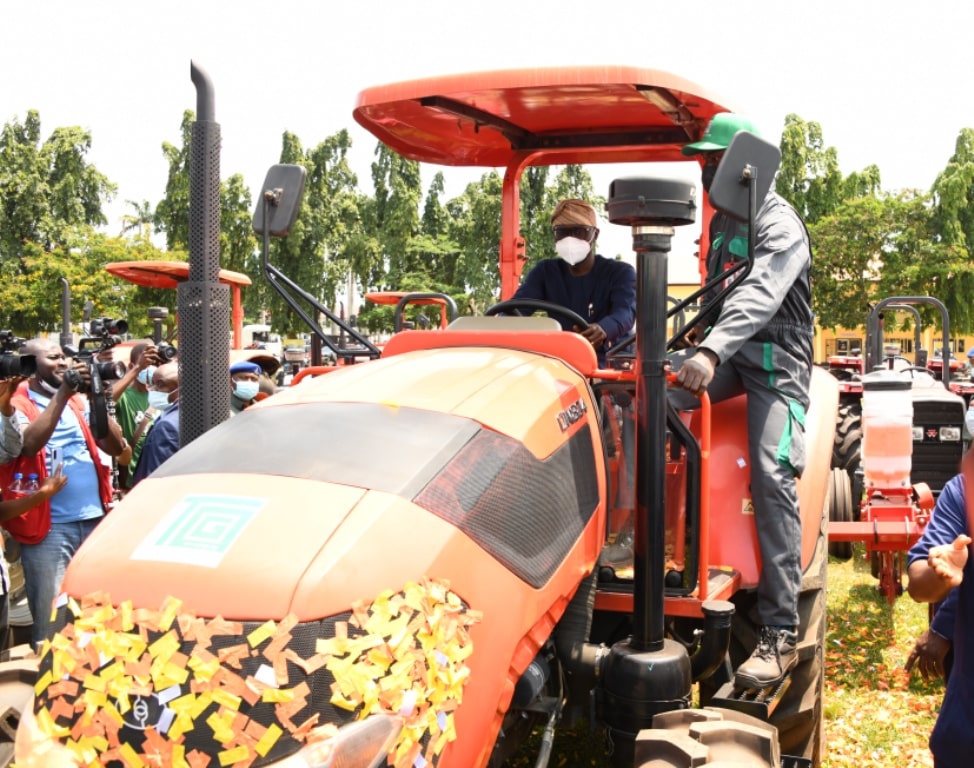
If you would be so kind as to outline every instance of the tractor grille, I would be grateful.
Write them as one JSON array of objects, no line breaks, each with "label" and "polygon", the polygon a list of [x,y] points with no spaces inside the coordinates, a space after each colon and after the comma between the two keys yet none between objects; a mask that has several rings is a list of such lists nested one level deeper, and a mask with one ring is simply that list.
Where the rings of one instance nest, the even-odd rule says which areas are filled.
[{"label": "tractor grille", "polygon": [[[124,697],[105,690],[104,708],[113,708],[112,717],[119,719],[118,742],[127,748],[116,755],[104,754],[102,765],[125,765],[125,752],[142,755],[150,749],[153,738],[167,741],[169,736],[182,730],[181,743],[186,756],[195,751],[207,756],[218,756],[231,750],[250,747],[253,760],[246,765],[263,766],[299,750],[304,744],[294,737],[294,730],[306,722],[345,724],[355,716],[330,704],[333,675],[323,667],[307,675],[298,665],[286,662],[287,682],[278,689],[300,691],[306,704],[300,708],[294,703],[293,712],[282,702],[266,701],[247,693],[247,679],[267,679],[268,671],[275,666],[262,652],[272,643],[270,637],[251,651],[247,637],[260,629],[264,622],[243,622],[236,625],[242,632],[212,636],[208,643],[174,622],[170,631],[144,631],[147,645],[173,643],[171,662],[187,674],[186,681],[161,691],[147,689],[128,696],[128,708],[119,703]],[[77,704],[102,684],[93,682],[93,677],[107,678],[106,671],[119,660],[111,657],[103,665],[93,660],[85,671],[85,678],[74,686],[50,685],[37,697],[36,709],[46,708],[54,717],[54,722],[83,738],[81,726],[86,710]],[[336,623],[348,620],[350,613],[320,621],[296,624],[291,630],[287,647],[304,660],[314,657],[317,638],[334,636]],[[199,695],[201,674],[190,672],[191,659],[222,659],[218,696]],[[187,704],[195,689],[198,708],[193,707],[188,722],[178,723],[181,700]],[[49,651],[40,662],[40,677],[53,673],[59,656]],[[280,735],[263,756],[255,747],[268,732]],[[55,628],[62,632],[68,615],[67,606],[59,610]],[[220,742],[223,724],[236,733],[232,743]],[[233,721],[227,718],[226,704],[239,707]],[[96,727],[89,735],[96,738],[100,729]],[[221,765],[219,759],[212,759],[208,765]],[[178,669],[173,670],[174,679],[180,675]],[[70,696],[76,689],[80,695]]]},{"label": "tractor grille", "polygon": [[93,595],[58,607],[52,639],[41,658],[34,710],[45,733],[58,739],[80,764],[114,766],[151,765],[189,765],[199,768],[268,766],[298,751],[317,726],[341,726],[368,713],[393,712],[402,715],[406,725],[394,749],[412,764],[435,766],[444,743],[453,732],[452,712],[461,700],[463,683],[470,674],[465,661],[472,651],[466,627],[480,619],[444,582],[426,579],[353,606],[349,612],[316,621],[300,622],[292,615],[278,621],[229,621],[219,618],[204,620],[182,610],[181,602],[169,597],[159,610],[133,609],[131,605],[113,606],[106,595]]},{"label": "tractor grille", "polygon": [[963,448],[962,441],[940,441],[940,428],[944,426],[952,426],[962,429],[964,421],[964,410],[962,400],[952,398],[940,400],[915,399],[913,403],[913,427],[922,429],[922,440],[915,440],[913,445],[911,479],[912,483],[926,483],[935,494],[939,493],[947,482],[959,472]]},{"label": "tractor grille", "polygon": [[538,588],[550,579],[598,508],[599,486],[593,463],[593,446],[590,428],[579,430],[546,459],[540,461],[518,441],[487,430],[480,430],[412,501],[458,527],[521,579]]}]

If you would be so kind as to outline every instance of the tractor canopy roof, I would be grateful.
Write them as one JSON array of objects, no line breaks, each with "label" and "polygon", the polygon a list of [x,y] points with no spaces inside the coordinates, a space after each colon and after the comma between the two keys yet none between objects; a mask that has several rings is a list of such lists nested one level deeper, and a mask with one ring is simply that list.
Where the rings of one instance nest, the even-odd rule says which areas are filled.
[{"label": "tractor canopy roof", "polygon": [[[414,161],[450,166],[475,166],[504,168],[500,253],[501,299],[508,299],[517,287],[525,258],[519,223],[519,182],[524,169],[530,166],[642,162],[685,162],[681,147],[702,137],[712,115],[732,109],[699,85],[663,71],[621,66],[590,66],[517,69],[443,76],[372,87],[360,93],[353,114],[355,120],[398,154]],[[704,226],[710,215],[704,212]]]},{"label": "tractor canopy roof", "polygon": [[664,71],[619,66],[508,69],[438,77],[374,87],[361,92],[353,114],[356,121],[399,154],[412,160],[451,166],[507,167],[529,153],[537,165],[640,161],[683,161],[682,146],[700,139],[712,115],[731,110],[703,87]]}]

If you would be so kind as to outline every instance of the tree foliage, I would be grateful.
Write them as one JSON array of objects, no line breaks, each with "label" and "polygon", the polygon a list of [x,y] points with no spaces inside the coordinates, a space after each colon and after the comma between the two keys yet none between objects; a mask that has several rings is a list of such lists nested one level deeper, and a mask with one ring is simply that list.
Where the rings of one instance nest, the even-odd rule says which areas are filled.
[{"label": "tree foliage", "polygon": [[[280,162],[304,166],[307,174],[305,193],[298,218],[289,236],[273,244],[273,264],[304,290],[326,306],[332,306],[336,296],[345,286],[348,278],[350,260],[344,248],[360,224],[359,197],[355,189],[357,181],[348,164],[347,153],[352,143],[348,132],[343,130],[329,137],[309,151],[304,151],[298,137],[290,133],[284,133]],[[292,334],[305,329],[296,315],[278,294],[264,296],[265,305],[270,307],[275,326],[283,332]]]},{"label": "tree foliage", "polygon": [[[872,304],[891,296],[932,296],[943,302],[949,311],[952,332],[969,333],[974,327],[970,298],[974,282],[974,272],[967,262],[974,237],[974,220],[969,203],[974,197],[974,131],[965,128],[958,139],[955,153],[929,195],[911,189],[895,194],[880,191],[880,171],[873,165],[844,177],[839,170],[837,150],[826,146],[820,125],[789,114],[783,134],[781,166],[775,184],[777,191],[793,203],[806,220],[813,242],[813,305],[821,326],[856,328],[864,323]],[[940,324],[939,314],[925,307],[920,308],[925,323]]]},{"label": "tree foliage", "polygon": [[872,166],[844,178],[839,168],[837,149],[825,146],[822,128],[818,122],[806,122],[797,115],[789,114],[786,118],[781,141],[781,164],[775,180],[775,190],[791,203],[807,223],[813,223],[837,210],[844,200],[879,193],[880,177],[878,168]]},{"label": "tree foliage", "polygon": [[0,261],[3,277],[9,280],[22,272],[21,259],[30,242],[49,249],[64,243],[77,227],[104,225],[106,221],[101,206],[113,199],[117,187],[85,159],[91,147],[91,133],[75,126],[56,128],[43,142],[39,112],[31,110],[22,124],[15,120],[4,125],[0,137]]},{"label": "tree foliage", "polygon": [[[82,226],[74,230],[61,233],[64,241],[49,248],[35,242],[26,242],[21,259],[22,279],[0,281],[0,326],[17,330],[21,335],[34,336],[38,331],[60,332],[62,328],[62,288],[66,280],[69,290],[72,326],[81,316],[80,308],[89,300],[93,306],[93,316],[106,316],[128,320],[132,335],[145,335],[152,330],[145,311],[144,297],[136,286],[117,279],[104,269],[105,264],[121,261],[159,259],[164,255],[148,241],[133,242],[94,231],[89,227]],[[175,293],[169,290],[171,301],[164,304],[175,315]]]},{"label": "tree foliage", "polygon": [[[325,307],[350,314],[347,297],[377,290],[438,291],[453,297],[461,313],[480,313],[499,298],[498,264],[503,179],[491,169],[453,198],[447,198],[444,174],[436,173],[424,191],[419,166],[377,143],[370,174],[371,190],[361,190],[347,160],[352,138],[341,130],[306,151],[297,135],[283,133],[281,162],[300,164],[307,170],[306,194],[290,237],[271,242],[270,262]],[[146,325],[145,306],[166,306],[175,311],[176,292],[121,284],[103,270],[108,261],[142,259],[186,260],[189,244],[189,163],[194,113],[188,110],[182,116],[178,143],[161,143],[168,166],[164,195],[158,202],[128,201],[120,238],[109,238],[95,230],[106,223],[101,207],[114,196],[115,186],[87,161],[92,136],[78,128],[57,128],[44,140],[37,112],[4,125],[0,138],[0,323],[27,332],[60,327],[60,278],[68,279],[74,301],[92,300],[99,314],[124,314],[134,329]],[[974,244],[974,128],[961,130],[953,154],[928,195],[916,190],[892,194],[882,190],[879,168],[872,166],[843,176],[836,148],[827,145],[822,126],[791,113],[785,120],[776,189],[798,208],[813,235],[814,307],[823,326],[860,326],[873,302],[890,295],[935,295],[949,307],[954,333],[974,332],[974,311],[970,310],[974,273],[967,263]],[[276,329],[290,336],[306,328],[261,275],[260,244],[251,227],[253,199],[243,177],[235,173],[220,182],[221,267],[248,274],[254,284],[244,291],[246,315],[253,320],[269,309]],[[549,213],[560,199],[577,196],[604,210],[585,167],[569,166],[527,168],[520,182],[520,232],[525,244],[525,271],[552,254]],[[392,330],[392,307],[367,305],[358,312],[361,326],[373,332]],[[420,307],[409,310],[409,319],[422,324],[427,313]],[[152,233],[163,235],[165,251],[151,246]]]}]

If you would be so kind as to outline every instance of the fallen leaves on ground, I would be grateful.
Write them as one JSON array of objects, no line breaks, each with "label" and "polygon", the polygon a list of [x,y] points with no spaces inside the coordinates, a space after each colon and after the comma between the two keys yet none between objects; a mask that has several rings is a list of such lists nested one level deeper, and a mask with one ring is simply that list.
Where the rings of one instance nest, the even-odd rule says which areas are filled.
[{"label": "fallen leaves on ground", "polygon": [[822,768],[930,768],[933,764],[927,743],[938,713],[943,694],[943,682],[927,682],[905,671],[904,665],[916,639],[928,627],[928,609],[903,594],[891,606],[877,588],[878,582],[870,573],[870,562],[862,547],[856,546],[853,559],[846,562],[830,560],[828,574],[828,631],[826,643],[826,674],[824,698],[826,745]]}]

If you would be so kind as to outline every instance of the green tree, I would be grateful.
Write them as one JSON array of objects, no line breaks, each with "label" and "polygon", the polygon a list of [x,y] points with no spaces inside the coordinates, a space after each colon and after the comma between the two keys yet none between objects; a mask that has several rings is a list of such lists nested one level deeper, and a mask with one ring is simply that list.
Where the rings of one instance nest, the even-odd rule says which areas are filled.
[{"label": "green tree", "polygon": [[192,125],[196,117],[192,110],[185,110],[180,125],[181,145],[177,146],[163,141],[162,148],[163,154],[168,164],[168,171],[164,198],[156,205],[155,216],[156,231],[165,235],[167,249],[171,250],[178,249],[189,252],[190,151],[192,134]]},{"label": "green tree", "polygon": [[[974,312],[971,305],[971,298],[974,287],[974,266],[970,260],[970,252],[963,238],[958,242],[943,236],[942,223],[929,195],[907,191],[899,194],[895,199],[896,214],[892,237],[892,246],[884,256],[883,270],[880,281],[881,296],[931,296],[940,300],[948,310],[951,332],[966,334],[974,330]],[[939,313],[929,307],[920,307],[925,322],[939,328],[941,319]]]},{"label": "green tree", "polygon": [[220,202],[221,212],[220,235],[221,266],[227,269],[256,276],[259,272],[256,258],[258,242],[253,230],[251,199],[250,191],[245,185],[242,175],[234,174],[221,184]]},{"label": "green tree", "polygon": [[16,120],[5,124],[0,135],[0,264],[4,279],[14,278],[24,270],[21,260],[29,242],[50,250],[67,241],[78,227],[104,225],[106,220],[101,207],[113,199],[117,188],[85,158],[91,147],[91,133],[76,127],[57,127],[46,140],[41,140],[41,121],[38,111],[31,110],[22,124]]},{"label": "green tree", "polygon": [[147,201],[138,202],[127,199],[126,203],[133,212],[122,215],[122,227],[121,234],[124,236],[130,233],[134,233],[134,238],[147,240],[151,237],[155,216],[151,203]]},{"label": "green tree", "polygon": [[[864,324],[871,306],[881,299],[892,296],[933,296],[943,302],[949,311],[952,331],[963,333],[971,331],[973,321],[969,298],[974,287],[974,266],[970,265],[968,251],[963,244],[949,244],[938,236],[935,213],[928,196],[908,191],[896,195],[869,196],[845,200],[834,213],[809,226],[814,248],[813,273],[813,304],[822,327],[856,327]],[[925,323],[939,324],[939,314],[925,307],[919,307]]]},{"label": "green tree", "polygon": [[[126,319],[133,334],[143,334],[151,330],[139,289],[134,285],[111,275],[105,268],[106,264],[123,261],[158,259],[163,255],[147,241],[132,242],[95,232],[87,225],[61,233],[65,242],[49,247],[33,241],[25,243],[22,256],[23,279],[0,282],[0,327],[14,329],[23,336],[33,336],[39,331],[59,331],[62,325],[61,308],[62,278],[68,281],[72,303],[72,320],[79,320],[83,303],[90,300],[94,306],[94,316],[107,316]],[[175,313],[175,292],[169,291],[164,294],[171,301],[155,304],[169,307]]]},{"label": "green tree", "polygon": [[500,223],[502,179],[496,171],[491,170],[483,175],[479,181],[468,184],[461,195],[447,203],[446,208],[450,215],[450,239],[458,245],[458,255],[455,276],[455,286],[462,289],[467,296],[466,306],[462,303],[457,304],[461,314],[482,314],[485,309],[497,301],[500,287],[500,277],[498,268],[501,231]]},{"label": "green tree", "polygon": [[419,207],[421,188],[419,163],[405,158],[379,143],[375,153],[376,158],[372,165],[372,177],[375,193],[375,214],[376,236],[382,246],[384,261],[387,266],[384,288],[394,288],[402,284],[402,276],[408,273],[425,273],[424,269],[415,253],[410,253],[408,246],[411,239],[419,233]]},{"label": "green tree", "polygon": [[880,170],[874,165],[844,178],[839,168],[838,153],[835,147],[825,147],[822,128],[819,123],[805,121],[795,114],[789,114],[786,118],[781,141],[781,162],[775,181],[775,190],[793,205],[808,225],[834,212],[843,201],[852,198],[878,194],[880,190]]},{"label": "green tree", "polygon": [[937,177],[932,188],[936,224],[941,238],[946,242],[957,245],[962,244],[970,251],[974,251],[974,129],[966,128],[960,132],[955,144],[955,150],[946,167]]},{"label": "green tree", "polygon": [[444,178],[442,172],[436,173],[425,198],[420,224],[421,234],[413,238],[407,247],[411,256],[422,265],[424,272],[430,276],[431,284],[436,283],[458,289],[462,291],[465,286],[458,280],[457,267],[460,255],[458,244],[449,237],[450,214],[441,199],[444,192]]},{"label": "green tree", "polygon": [[[327,138],[307,153],[296,135],[284,133],[281,163],[302,165],[307,171],[305,193],[298,218],[289,236],[273,244],[273,264],[291,280],[327,307],[333,306],[336,298],[344,290],[353,261],[346,249],[360,228],[359,196],[355,189],[357,181],[348,164],[347,153],[351,146],[351,137],[343,130]],[[267,295],[267,305],[271,307],[274,324],[286,334],[305,330],[300,318],[290,310],[281,297],[276,295]]]}]

